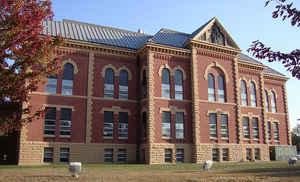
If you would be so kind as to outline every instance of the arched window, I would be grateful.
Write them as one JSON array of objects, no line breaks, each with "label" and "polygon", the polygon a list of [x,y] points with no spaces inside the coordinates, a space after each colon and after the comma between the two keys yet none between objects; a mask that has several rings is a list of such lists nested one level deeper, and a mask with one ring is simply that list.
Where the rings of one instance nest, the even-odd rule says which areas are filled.
[{"label": "arched window", "polygon": [[268,93],[265,89],[265,106],[266,112],[269,112],[269,102]]},{"label": "arched window", "polygon": [[114,98],[114,73],[113,69],[109,68],[107,70],[106,68],[105,75],[104,91],[104,97],[107,98]]},{"label": "arched window", "polygon": [[120,71],[119,80],[119,98],[122,99],[128,99],[128,72],[126,70],[122,70]]},{"label": "arched window", "polygon": [[45,88],[46,93],[51,94],[56,94],[57,86],[57,76],[51,76],[47,78],[47,82],[46,89]]},{"label": "arched window", "polygon": [[251,94],[250,92],[251,106],[257,107],[255,106],[257,106],[256,93],[256,87],[254,82],[251,82],[250,86],[250,90]]},{"label": "arched window", "polygon": [[143,98],[146,98],[147,96],[147,81],[146,70],[143,70],[143,74],[142,85],[143,94]]},{"label": "arched window", "polygon": [[183,98],[183,75],[182,71],[178,70],[176,70],[175,73],[175,99],[177,99],[182,100]]},{"label": "arched window", "polygon": [[170,73],[168,69],[166,68],[165,67],[162,71],[162,97],[165,98],[170,98]]},{"label": "arched window", "polygon": [[65,95],[72,95],[73,85],[74,68],[72,64],[68,63],[67,62],[64,66],[63,72],[62,83],[62,94]]},{"label": "arched window", "polygon": [[225,92],[224,81],[224,77],[221,75],[219,75],[218,78],[218,98],[219,102],[226,102]]},{"label": "arched window", "polygon": [[241,102],[243,106],[247,106],[248,105],[247,90],[246,82],[243,80],[241,80],[241,101],[243,102]]},{"label": "arched window", "polygon": [[271,91],[271,106],[272,112],[277,112],[276,105],[276,97],[274,91]]},{"label": "arched window", "polygon": [[215,83],[214,76],[212,74],[208,74],[208,101],[213,101],[217,100],[215,98]]}]

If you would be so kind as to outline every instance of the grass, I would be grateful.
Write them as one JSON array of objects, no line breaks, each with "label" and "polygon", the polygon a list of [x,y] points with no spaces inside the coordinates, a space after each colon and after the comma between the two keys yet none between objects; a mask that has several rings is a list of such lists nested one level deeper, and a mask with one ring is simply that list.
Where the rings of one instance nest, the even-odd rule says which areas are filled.
[{"label": "grass", "polygon": [[15,182],[20,181],[29,182],[68,181],[75,181],[118,182],[132,181],[133,182],[143,181],[148,182],[203,182],[245,182],[268,181],[299,182],[300,180],[300,163],[294,167],[289,167],[286,161],[281,162],[255,162],[251,163],[247,162],[241,163],[226,162],[222,163],[214,163],[212,170],[208,172],[202,171],[202,164],[182,164],[154,165],[132,164],[84,164],[82,172],[79,178],[77,179],[71,177],[68,171],[68,165],[55,165],[33,166],[0,166],[0,181],[11,182]]}]

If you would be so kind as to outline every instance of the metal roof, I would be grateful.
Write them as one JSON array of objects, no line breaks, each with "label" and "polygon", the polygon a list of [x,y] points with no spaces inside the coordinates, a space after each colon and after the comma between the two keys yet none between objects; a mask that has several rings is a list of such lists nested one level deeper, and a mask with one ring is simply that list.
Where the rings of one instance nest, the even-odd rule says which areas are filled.
[{"label": "metal roof", "polygon": [[[196,30],[190,34],[163,28],[154,35],[150,35],[143,33],[134,32],[120,29],[81,22],[71,20],[53,21],[47,21],[42,23],[45,27],[42,33],[54,36],[60,35],[62,37],[68,39],[101,44],[123,48],[138,50],[140,48],[148,41],[158,44],[187,49],[184,45],[185,43],[199,33],[205,26],[211,22],[215,18],[213,18]],[[259,65],[263,66],[263,64],[256,60],[244,54],[239,54],[237,57],[240,61],[253,63]],[[276,75],[285,76],[269,67],[263,71],[268,74],[272,74]]]},{"label": "metal roof", "polygon": [[64,20],[62,21],[48,21],[43,23],[46,28],[44,29],[43,34],[48,34],[54,36],[60,35],[61,37],[73,40],[77,40],[82,41],[102,44],[119,47],[123,48],[134,49],[138,49],[145,44],[146,41],[152,37],[152,36],[145,34],[123,30],[115,28],[107,27],[91,24],[84,23],[70,20]]}]

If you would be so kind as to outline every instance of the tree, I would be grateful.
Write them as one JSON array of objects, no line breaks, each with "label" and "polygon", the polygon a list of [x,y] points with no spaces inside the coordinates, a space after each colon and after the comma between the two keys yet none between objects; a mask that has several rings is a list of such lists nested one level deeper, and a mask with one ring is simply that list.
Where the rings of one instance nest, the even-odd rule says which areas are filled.
[{"label": "tree", "polygon": [[[51,9],[51,2],[47,0],[0,0],[0,109],[8,108],[9,105],[11,109],[9,112],[0,112],[0,130],[7,130],[5,131],[20,129],[24,123],[32,121],[34,118],[42,116],[43,113],[41,109],[37,111],[33,111],[31,107],[26,104],[29,101],[30,97],[29,93],[35,91],[37,88],[38,83],[42,81],[44,77],[55,74],[61,69],[57,58],[55,55],[55,48],[63,43],[63,40],[59,37],[52,37],[45,35],[41,35],[41,33],[44,28],[42,24],[43,21],[52,20],[53,16],[53,13]],[[20,118],[21,115],[26,117]]]},{"label": "tree", "polygon": [[[287,71],[291,72],[293,77],[300,79],[300,50],[296,49],[288,53],[284,53],[279,51],[276,51],[272,50],[272,48],[265,45],[261,42],[258,40],[254,41],[248,50],[248,52],[252,53],[253,56],[259,59],[265,59],[265,58],[270,62],[276,62],[274,61],[280,62],[286,67]],[[289,3],[285,0],[266,0],[265,5],[265,7],[269,5],[271,3],[276,3],[276,7],[275,5],[276,10],[273,11],[272,16],[274,19],[281,18],[283,22],[284,21],[288,19],[290,19],[291,23],[291,27],[292,26],[300,27],[300,11],[299,11],[294,7],[293,6],[293,2]]]}]

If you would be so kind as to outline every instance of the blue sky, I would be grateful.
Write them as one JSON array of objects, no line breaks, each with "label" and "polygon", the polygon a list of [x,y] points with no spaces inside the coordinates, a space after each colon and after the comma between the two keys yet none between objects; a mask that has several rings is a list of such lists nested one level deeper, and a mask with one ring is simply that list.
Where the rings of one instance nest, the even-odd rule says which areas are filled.
[{"label": "blue sky", "polygon": [[[136,31],[140,28],[144,30],[147,34],[154,34],[162,28],[167,28],[187,33],[191,33],[213,17],[217,17],[222,24],[239,46],[243,52],[247,54],[246,50],[254,40],[260,40],[274,49],[287,52],[299,47],[300,35],[300,29],[295,27],[291,27],[289,21],[282,22],[281,20],[276,20],[272,19],[272,13],[274,6],[264,7],[265,0],[212,0],[208,1],[200,0],[188,0],[184,1],[176,0],[71,0],[52,0],[54,15],[54,20],[69,19],[134,31]],[[291,126],[295,126],[300,118],[300,98],[299,94],[300,88],[300,80],[297,80],[290,75],[280,63],[268,63],[263,60],[263,63],[288,76],[290,79],[287,83],[288,100]],[[294,5],[300,10],[300,4],[299,0],[295,0]]]}]

